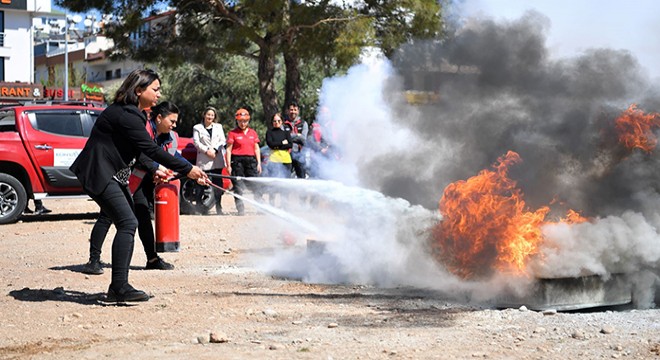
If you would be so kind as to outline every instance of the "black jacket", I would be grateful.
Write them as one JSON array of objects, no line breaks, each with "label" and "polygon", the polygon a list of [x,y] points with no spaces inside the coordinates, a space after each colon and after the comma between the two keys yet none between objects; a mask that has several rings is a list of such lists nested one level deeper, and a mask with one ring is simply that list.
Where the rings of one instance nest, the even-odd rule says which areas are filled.
[{"label": "black jacket", "polygon": [[191,171],[192,165],[186,161],[172,156],[156,144],[145,129],[146,119],[145,114],[134,105],[128,105],[112,104],[106,109],[99,116],[83,149],[70,168],[80,181],[85,191],[90,195],[97,195],[102,193],[113,176],[122,168],[126,168],[133,158],[137,158],[145,155],[157,162],[179,173],[186,174]]},{"label": "black jacket", "polygon": [[[266,142],[269,148],[276,150],[286,150],[292,148],[292,141],[290,132],[279,128],[272,128],[267,130],[266,137]],[[284,144],[284,140],[286,140],[286,144]]]}]

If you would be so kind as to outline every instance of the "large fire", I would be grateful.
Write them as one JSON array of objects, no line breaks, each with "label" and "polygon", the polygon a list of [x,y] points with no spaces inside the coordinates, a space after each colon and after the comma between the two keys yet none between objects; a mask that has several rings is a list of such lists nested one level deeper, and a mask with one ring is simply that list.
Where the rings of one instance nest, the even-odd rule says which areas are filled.
[{"label": "large fire", "polygon": [[[533,211],[527,209],[522,192],[508,176],[508,167],[521,161],[520,155],[510,150],[505,156],[499,157],[492,170],[483,170],[477,175],[466,180],[457,181],[447,186],[439,203],[439,208],[443,218],[433,231],[433,245],[436,257],[452,272],[464,278],[474,278],[488,276],[494,271],[522,274],[530,258],[538,253],[539,246],[543,239],[541,226],[549,222],[544,219],[551,209],[545,206]],[[577,212],[570,210],[563,222],[572,223],[586,221]]]},{"label": "large fire", "polygon": [[[576,211],[569,210],[565,217],[556,222],[545,219],[551,209],[547,205],[531,211],[526,204],[521,189],[517,187],[516,182],[508,177],[509,167],[522,161],[517,153],[510,151],[506,155],[499,157],[491,169],[482,170],[475,176],[468,179],[455,182],[447,186],[439,203],[439,209],[444,219],[433,229],[432,245],[436,258],[455,274],[464,278],[477,278],[489,276],[494,272],[522,275],[531,259],[535,258],[542,261],[542,256],[539,252],[540,246],[543,242],[542,227],[546,224],[558,222],[572,224],[588,221]],[[656,147],[658,140],[653,131],[660,126],[660,114],[654,113],[645,114],[634,103],[613,122],[619,141],[628,151],[638,148],[649,153]]]},{"label": "large fire", "polygon": [[660,118],[659,114],[655,113],[646,114],[637,108],[636,104],[632,104],[629,108],[622,113],[615,121],[615,127],[618,134],[619,142],[629,150],[638,148],[649,153],[656,147],[658,140],[654,133],[654,129],[660,126]]}]

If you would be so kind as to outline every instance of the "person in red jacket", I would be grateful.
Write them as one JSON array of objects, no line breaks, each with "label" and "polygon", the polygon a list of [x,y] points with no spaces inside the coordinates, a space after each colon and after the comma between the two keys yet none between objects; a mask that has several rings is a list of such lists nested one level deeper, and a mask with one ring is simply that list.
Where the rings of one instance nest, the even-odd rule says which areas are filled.
[{"label": "person in red jacket", "polygon": [[[227,170],[232,176],[247,177],[257,177],[261,172],[261,155],[259,145],[260,141],[257,132],[249,127],[250,115],[246,109],[242,108],[237,110],[235,118],[236,119],[237,127],[230,131],[227,136]],[[232,179],[234,192],[239,195],[243,195],[245,188],[245,183],[241,180]],[[244,215],[244,204],[242,200],[235,196],[236,208],[239,216]],[[251,189],[257,199],[261,199],[262,195],[258,186],[252,185]]]}]

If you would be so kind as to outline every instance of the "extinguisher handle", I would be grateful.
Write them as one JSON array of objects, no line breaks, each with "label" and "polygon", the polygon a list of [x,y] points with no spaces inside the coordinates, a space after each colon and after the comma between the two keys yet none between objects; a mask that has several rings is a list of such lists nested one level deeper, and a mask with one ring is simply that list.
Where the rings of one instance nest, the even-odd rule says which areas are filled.
[{"label": "extinguisher handle", "polygon": [[181,179],[186,177],[186,175],[185,174],[177,173],[174,173],[174,175],[166,180],[168,181],[172,181]]}]

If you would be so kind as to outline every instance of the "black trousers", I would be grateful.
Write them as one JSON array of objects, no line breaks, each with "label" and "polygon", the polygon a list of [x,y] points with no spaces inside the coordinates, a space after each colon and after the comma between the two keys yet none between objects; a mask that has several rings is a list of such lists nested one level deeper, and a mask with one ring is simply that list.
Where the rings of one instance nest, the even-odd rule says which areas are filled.
[{"label": "black trousers", "polygon": [[[133,202],[127,186],[119,184],[116,180],[111,180],[101,194],[91,197],[100,207],[102,212],[115,226],[117,231],[113,240],[112,249],[112,276],[110,287],[116,290],[121,289],[124,285],[128,283],[128,273],[134,247],[134,237],[138,223],[133,207]],[[105,232],[109,228],[108,219],[101,219],[101,224],[98,226],[107,226]],[[97,229],[97,236],[99,231],[103,229]],[[95,233],[94,228],[92,233]]]},{"label": "black trousers", "polygon": [[[232,176],[245,177],[258,177],[259,175],[257,168],[257,160],[255,156],[232,156],[231,160]],[[260,187],[256,184],[252,183],[248,185],[242,180],[232,179],[233,186],[233,192],[239,195],[243,195],[247,185],[257,198],[261,198],[262,196]],[[235,201],[236,207],[239,212],[243,212],[244,208],[243,201],[235,196]]]},{"label": "black trousers", "polygon": [[[153,207],[154,191],[155,186],[149,177],[144,179],[133,196],[131,206],[137,220],[137,230],[143,246],[147,260],[153,259],[158,256],[155,247],[155,238],[154,231],[151,219],[151,208]],[[108,216],[102,207],[99,216],[92,230],[90,238],[90,259],[100,259],[103,244],[113,220]],[[113,257],[114,255],[114,241],[113,243]]]}]

